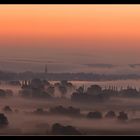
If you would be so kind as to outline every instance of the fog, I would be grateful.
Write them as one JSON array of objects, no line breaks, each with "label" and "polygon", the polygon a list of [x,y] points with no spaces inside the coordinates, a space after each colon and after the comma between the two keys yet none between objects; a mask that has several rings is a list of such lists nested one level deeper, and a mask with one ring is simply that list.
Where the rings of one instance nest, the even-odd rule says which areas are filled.
[{"label": "fog", "polygon": [[[126,64],[122,65],[118,65],[110,67],[106,66],[105,68],[104,64],[105,66],[106,64],[99,63],[98,65],[102,65],[102,66],[93,66],[91,65],[96,65],[98,64],[93,64],[95,63],[89,65],[87,64],[83,64],[84,62],[77,63],[73,62],[64,62],[60,60],[46,59],[42,59],[24,60],[20,60],[20,58],[17,60],[2,60],[1,58],[0,65],[0,70],[6,71],[21,72],[29,71],[38,72],[44,72],[44,68],[46,63],[48,66],[48,71],[54,73],[61,73],[66,72],[77,73],[82,72],[89,73],[106,74],[139,74],[140,68],[139,66],[135,67],[132,67]],[[109,64],[112,65],[114,64]]]},{"label": "fog", "polygon": [[[0,99],[0,103],[1,109],[6,105],[8,105],[12,108],[13,112],[11,113],[5,113],[8,119],[9,123],[8,128],[1,128],[0,130],[0,134],[13,135],[51,135],[51,128],[54,123],[59,123],[65,125],[69,125],[73,126],[83,133],[88,135],[97,134],[94,132],[99,131],[97,132],[105,131],[107,130],[112,132],[113,131],[118,132],[121,130],[125,132],[130,130],[134,131],[140,128],[139,122],[135,123],[121,123],[116,119],[110,120],[112,119],[106,119],[104,118],[100,120],[90,120],[86,118],[86,113],[90,111],[94,111],[98,110],[102,112],[104,116],[107,111],[111,110],[115,110],[117,115],[119,111],[123,110],[127,112],[130,120],[134,118],[140,118],[140,104],[138,99],[117,99],[117,102],[113,102],[116,100],[113,100],[107,103],[89,104],[80,105],[80,104],[65,101],[53,102],[55,101],[40,100],[24,99],[19,97],[15,97],[15,98],[4,99]],[[77,107],[81,109],[81,113],[85,116],[80,118],[61,115],[40,115],[26,114],[26,112],[31,112],[40,107],[46,110],[50,107],[54,106],[58,106],[57,105],[69,106],[71,105],[75,107]],[[134,107],[136,111],[134,115],[133,110],[133,109]],[[15,112],[15,108],[19,110],[19,112]],[[1,112],[3,112],[2,109]]]},{"label": "fog", "polygon": [[[14,97],[0,98],[0,113],[4,113],[8,120],[9,124],[7,128],[0,128],[0,135],[52,135],[51,131],[53,123],[59,123],[64,126],[69,125],[74,127],[84,135],[107,135],[116,134],[116,135],[123,134],[121,135],[130,134],[140,134],[139,128],[140,130],[139,120],[133,122],[132,120],[135,119],[140,118],[140,104],[139,99],[125,98],[112,98],[105,102],[81,103],[83,102],[73,102],[69,99],[72,92],[68,94],[66,99],[57,98],[53,100],[43,99],[30,99],[24,98],[19,96],[18,92],[20,89],[20,87],[5,85],[1,85],[0,88],[3,89],[12,89],[14,93]],[[74,116],[72,117],[68,115],[62,115],[48,114],[44,115],[31,113],[38,108],[43,108],[44,111],[48,111],[50,107],[55,107],[60,105],[66,107],[73,106],[71,107],[79,108],[81,112],[81,116],[77,117]],[[132,81],[125,81],[118,81],[92,82],[81,82],[77,81],[72,83],[78,87],[84,83],[87,87],[93,84],[98,84],[104,87],[105,85],[116,84],[116,86],[122,85],[126,87],[128,83],[132,83],[132,85],[139,87],[138,81],[130,80]],[[125,122],[121,122],[116,119],[118,118],[110,119],[105,118],[105,114],[111,110],[115,111],[116,115],[118,116],[120,111],[125,111],[128,115],[128,120]],[[85,116],[90,112],[95,111],[100,111],[104,117],[101,119],[89,119]],[[7,105],[11,107],[12,113],[4,112],[2,109]],[[56,97],[60,97],[60,94],[58,90],[55,91]]]},{"label": "fog", "polygon": [[[112,52],[104,50],[104,54],[100,53],[103,51],[102,50],[101,48],[96,50],[92,49],[87,51],[86,49],[82,50],[82,52],[78,50],[74,49],[74,50],[58,47],[56,48],[57,52],[54,52],[54,48],[53,50],[47,49],[44,47],[25,48],[27,47],[24,48],[7,48],[5,51],[3,50],[0,55],[0,70],[12,71],[17,72],[29,71],[38,72],[44,72],[44,68],[45,64],[48,64],[48,71],[51,72],[59,73],[66,72],[90,72],[102,74],[139,74],[140,68],[138,64],[138,60],[139,54],[135,54],[140,51],[137,51],[133,52],[134,50],[130,50],[134,56],[130,57],[131,56],[125,56],[123,55],[127,53],[125,51],[121,52],[121,56],[120,57],[120,52],[116,52],[117,51],[115,48],[115,53],[110,54]],[[137,58],[132,61],[133,60],[129,58],[135,58],[137,55]],[[11,50],[9,55],[8,51],[6,50]],[[35,56],[31,55],[33,51]],[[18,53],[15,56],[15,52],[20,52]],[[122,61],[127,60],[127,63]],[[108,67],[109,64],[112,67]],[[47,50],[47,55],[46,53]],[[121,59],[120,61],[118,60]]]}]

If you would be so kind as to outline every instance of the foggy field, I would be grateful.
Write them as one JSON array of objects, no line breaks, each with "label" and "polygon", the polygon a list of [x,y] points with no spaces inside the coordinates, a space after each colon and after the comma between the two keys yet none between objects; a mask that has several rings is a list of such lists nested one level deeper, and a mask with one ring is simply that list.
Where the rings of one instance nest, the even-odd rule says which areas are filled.
[{"label": "foggy field", "polygon": [[[79,118],[60,115],[33,115],[27,114],[24,112],[30,112],[40,107],[47,110],[50,106],[51,107],[59,105],[68,106],[72,106],[80,108],[83,115],[85,115],[90,111],[100,110],[104,115],[107,111],[111,110],[115,110],[118,114],[118,112],[123,110],[127,112],[129,117],[129,120],[133,118],[140,118],[140,105],[139,100],[135,99],[116,99],[116,103],[113,100],[107,103],[101,103],[89,105],[84,104],[82,105],[75,103],[69,102],[64,100],[60,101],[35,100],[33,100],[23,99],[19,97],[15,97],[15,98],[4,99],[0,99],[0,104],[1,110],[5,105],[9,105],[13,110],[14,111],[11,113],[5,113],[9,121],[9,123],[8,128],[1,128],[0,130],[0,134],[2,135],[6,134],[7,135],[51,135],[51,128],[52,124],[57,122],[58,123],[65,125],[71,125],[75,127],[81,132],[86,135],[96,135],[125,134],[138,134],[140,133],[139,128],[140,130],[140,120],[139,123],[130,123],[129,121],[126,123],[121,123],[116,120],[103,119],[99,120],[90,120],[85,117]],[[137,108],[135,113],[133,113],[133,108]],[[14,112],[15,108],[19,110],[19,112]]]},{"label": "foggy field", "polygon": [[[7,118],[9,123],[7,127],[0,128],[0,135],[52,135],[52,128],[53,124],[58,123],[64,126],[68,125],[72,126],[83,135],[140,135],[140,103],[139,101],[140,99],[134,98],[113,97],[106,101],[102,102],[76,102],[70,100],[70,96],[73,91],[65,98],[57,98],[60,96],[56,96],[56,98],[50,99],[38,99],[24,98],[18,95],[21,88],[17,86],[1,85],[0,86],[1,89],[11,89],[14,93],[13,97],[8,97],[0,98],[0,113],[4,113]],[[34,114],[33,112],[39,108],[41,108],[47,112],[52,108],[60,105],[66,108],[71,106],[75,108],[80,108],[80,116],[73,116],[62,114],[54,114],[50,113],[42,114]],[[106,113],[112,110],[115,112],[118,117],[119,112],[124,111],[128,116],[128,120],[124,122],[120,122],[117,118],[109,119],[104,117]],[[97,111],[101,112],[103,117],[100,119],[91,119],[87,118],[87,113]],[[107,85],[111,84],[106,82],[105,83],[101,82],[85,82],[85,86],[88,87],[93,84],[100,84],[103,88],[105,84]],[[6,106],[9,106],[12,110],[12,112],[6,112],[2,109]],[[74,84],[78,87],[84,82],[79,83],[75,82]],[[57,95],[59,94],[59,90],[54,93]],[[137,82],[131,81],[135,84]],[[119,81],[113,81],[116,83]],[[126,82],[125,86],[128,84]],[[125,81],[120,81],[123,82]]]}]

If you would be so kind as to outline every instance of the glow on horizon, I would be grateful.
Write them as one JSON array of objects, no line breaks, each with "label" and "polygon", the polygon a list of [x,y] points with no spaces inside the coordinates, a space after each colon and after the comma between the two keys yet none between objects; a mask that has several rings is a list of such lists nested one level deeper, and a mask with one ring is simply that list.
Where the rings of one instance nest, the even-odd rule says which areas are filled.
[{"label": "glow on horizon", "polygon": [[[33,47],[46,47],[46,55],[51,49],[55,57],[58,57],[54,54],[59,50],[52,48],[61,48],[60,52],[71,52],[72,55],[75,51],[82,54],[86,53],[86,55],[90,54],[92,56],[96,56],[96,60],[101,59],[106,62],[110,61],[115,62],[129,61],[134,62],[138,61],[140,48],[140,9],[140,5],[0,5],[0,16],[1,20],[0,25],[0,42],[1,52],[5,49],[5,53],[11,53],[4,48],[14,46],[15,48],[12,53],[15,55],[16,47],[18,47],[18,50],[24,50],[24,48]],[[39,54],[37,49],[35,54],[40,55],[41,55],[43,51],[45,56],[45,50],[39,50],[40,54]],[[22,54],[26,54],[26,50],[25,52],[21,51]],[[124,54],[125,52],[125,60],[124,58]],[[112,55],[109,57],[110,53]],[[113,59],[109,58],[113,57]]]}]

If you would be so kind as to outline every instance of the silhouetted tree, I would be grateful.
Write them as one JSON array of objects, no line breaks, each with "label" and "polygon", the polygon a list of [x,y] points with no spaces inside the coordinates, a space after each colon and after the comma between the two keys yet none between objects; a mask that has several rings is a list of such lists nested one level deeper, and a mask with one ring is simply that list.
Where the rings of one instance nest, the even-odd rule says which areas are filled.
[{"label": "silhouetted tree", "polygon": [[58,123],[56,123],[52,125],[52,134],[55,135],[81,135],[81,133],[72,126],[64,126]]},{"label": "silhouetted tree", "polygon": [[93,112],[89,112],[87,115],[87,118],[94,119],[101,119],[102,117],[102,113],[97,111]]},{"label": "silhouetted tree", "polygon": [[124,89],[120,91],[120,93],[122,97],[132,97],[130,98],[134,97],[132,98],[136,97],[140,97],[140,93],[135,89],[134,89],[131,87],[127,87],[127,89]]},{"label": "silhouetted tree", "polygon": [[65,96],[67,92],[67,88],[64,86],[60,85],[59,88],[60,93],[61,91],[61,96],[64,97],[65,97]]},{"label": "silhouetted tree", "polygon": [[48,86],[52,85],[46,80],[43,80],[42,83],[47,86]]},{"label": "silhouetted tree", "polygon": [[77,90],[76,88],[76,92],[80,93],[78,94],[83,94],[84,92],[84,86],[80,86]]},{"label": "silhouetted tree", "polygon": [[[54,87],[51,85],[50,84],[48,81],[43,81],[45,80],[41,81],[40,79],[32,79],[30,83],[28,84],[27,85],[25,81],[24,87],[23,85],[21,92],[20,90],[20,94],[24,97],[33,98],[44,98],[48,99],[52,98],[52,97],[54,93]],[[47,90],[46,92],[45,86],[47,83]]]},{"label": "silhouetted tree", "polygon": [[128,120],[128,116],[125,112],[121,111],[123,112],[119,112],[118,120],[123,121],[124,121]]},{"label": "silhouetted tree", "polygon": [[52,96],[54,96],[55,89],[54,86],[50,85],[47,89],[47,93]]},{"label": "silhouetted tree", "polygon": [[9,122],[8,121],[7,117],[2,113],[0,113],[0,127],[4,127],[8,125]]},{"label": "silhouetted tree", "polygon": [[30,83],[31,88],[36,90],[40,90],[44,88],[44,85],[40,79],[35,79],[31,80],[31,85]]},{"label": "silhouetted tree", "polygon": [[104,94],[101,87],[98,85],[90,85],[92,86],[88,87],[87,91],[84,91],[84,87],[80,87],[75,91],[77,92],[72,93],[71,98],[71,100],[75,101],[86,102],[91,102],[95,101],[95,102],[99,101],[97,102],[101,101],[99,102],[104,101],[106,101],[106,99],[109,99],[107,94]]},{"label": "silhouetted tree", "polygon": [[66,87],[67,88],[71,89],[74,88],[73,84],[72,83],[67,81],[68,80],[62,80],[60,83],[61,85]]},{"label": "silhouetted tree", "polygon": [[53,107],[49,109],[50,113],[59,113],[57,114],[61,113],[63,114],[63,112],[64,114],[66,110],[63,106],[59,105],[60,106]]},{"label": "silhouetted tree", "polygon": [[53,85],[58,88],[61,84],[58,82]]},{"label": "silhouetted tree", "polygon": [[95,95],[99,95],[102,91],[102,88],[98,85],[91,85],[87,90],[87,94]]},{"label": "silhouetted tree", "polygon": [[60,92],[62,97],[65,97],[66,93],[70,90],[70,92],[73,88],[74,90],[74,85],[70,82],[67,81],[67,80],[63,80],[59,82],[54,84],[54,87],[58,89]]},{"label": "silhouetted tree", "polygon": [[68,81],[66,80],[62,80],[60,83],[65,86],[66,84],[67,86]]},{"label": "silhouetted tree", "polygon": [[115,118],[116,116],[115,112],[114,111],[110,111],[106,113],[105,117],[108,118]]},{"label": "silhouetted tree", "polygon": [[11,113],[12,112],[12,108],[11,110],[10,106],[5,106],[3,109],[3,111],[7,113]]},{"label": "silhouetted tree", "polygon": [[75,116],[79,116],[80,114],[80,109],[76,108],[75,108],[71,106],[67,108],[64,108],[64,107],[60,105],[61,106],[55,106],[57,107],[50,108],[50,113],[58,114],[65,115]]}]

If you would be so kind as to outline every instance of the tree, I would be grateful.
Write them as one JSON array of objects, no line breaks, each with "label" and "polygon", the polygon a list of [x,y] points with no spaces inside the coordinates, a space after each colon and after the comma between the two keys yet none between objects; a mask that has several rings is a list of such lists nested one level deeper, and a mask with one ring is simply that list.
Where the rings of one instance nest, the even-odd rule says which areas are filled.
[{"label": "tree", "polygon": [[62,85],[66,86],[68,82],[67,80],[63,80],[61,81],[61,85]]},{"label": "tree", "polygon": [[50,86],[50,84],[47,80],[43,80],[42,83],[45,85]]},{"label": "tree", "polygon": [[81,134],[75,127],[71,126],[64,126],[58,123],[56,123],[52,125],[52,134],[57,135],[81,135]]},{"label": "tree", "polygon": [[30,85],[32,89],[36,89],[40,90],[40,89],[44,88],[44,86],[41,80],[39,79],[34,79],[32,80]]},{"label": "tree", "polygon": [[97,111],[93,112],[89,112],[87,115],[87,118],[96,119],[101,119],[102,117],[102,113]]},{"label": "tree", "polygon": [[2,113],[0,113],[0,127],[3,127],[8,125],[8,120],[6,116]]},{"label": "tree", "polygon": [[64,107],[60,105],[61,106],[55,106],[57,107],[50,108],[50,113],[59,114],[64,115],[75,116],[79,116],[80,114],[80,109],[79,108],[75,108],[71,106],[70,106],[67,108]]},{"label": "tree", "polygon": [[61,91],[61,96],[64,97],[65,96],[67,92],[67,88],[64,86],[60,85],[59,88],[60,93]]},{"label": "tree", "polygon": [[13,110],[9,107],[11,106],[5,106],[3,109],[4,112],[11,113],[12,111]]},{"label": "tree", "polygon": [[55,89],[54,86],[50,85],[47,89],[47,93],[52,96],[54,96]]},{"label": "tree", "polygon": [[56,123],[52,125],[52,134],[57,135],[62,134],[62,126],[58,123]]},{"label": "tree", "polygon": [[128,120],[128,116],[125,112],[121,111],[123,112],[119,112],[118,120],[123,121],[124,121]]},{"label": "tree", "polygon": [[108,118],[115,118],[116,116],[115,112],[114,111],[110,111],[106,113],[105,117]]},{"label": "tree", "polygon": [[98,85],[91,85],[87,90],[87,94],[94,95],[98,95],[102,92],[102,88]]},{"label": "tree", "polygon": [[81,86],[77,89],[76,90],[79,94],[83,94],[84,92],[84,86]]}]

